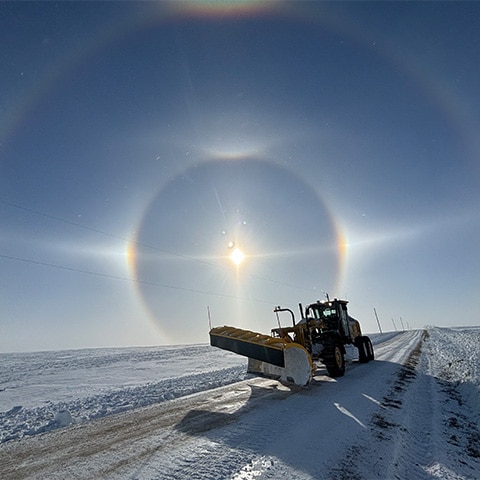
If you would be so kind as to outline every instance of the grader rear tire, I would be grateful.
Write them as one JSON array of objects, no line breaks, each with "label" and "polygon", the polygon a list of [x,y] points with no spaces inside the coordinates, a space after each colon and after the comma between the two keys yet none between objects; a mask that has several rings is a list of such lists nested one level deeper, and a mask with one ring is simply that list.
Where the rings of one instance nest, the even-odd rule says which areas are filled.
[{"label": "grader rear tire", "polygon": [[369,361],[374,360],[375,357],[372,343],[369,337],[365,336],[364,339],[365,345],[365,349],[367,353],[367,357]]},{"label": "grader rear tire", "polygon": [[[365,336],[359,336],[361,337],[357,337],[355,344],[359,352],[359,362],[362,363],[367,363],[370,359],[369,351],[368,346],[368,342],[370,342],[369,338]],[[373,353],[373,348],[372,351]]]}]

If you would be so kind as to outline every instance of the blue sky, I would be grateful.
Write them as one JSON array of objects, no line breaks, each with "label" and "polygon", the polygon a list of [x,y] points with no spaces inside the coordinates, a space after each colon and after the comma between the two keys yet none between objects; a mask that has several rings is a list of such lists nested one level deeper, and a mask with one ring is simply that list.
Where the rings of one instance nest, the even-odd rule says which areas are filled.
[{"label": "blue sky", "polygon": [[[479,88],[480,7],[477,3],[273,2],[63,2],[4,2],[0,12],[1,63],[0,90],[0,351],[16,351],[111,346],[208,342],[208,307],[213,325],[229,324],[266,333],[276,324],[273,306],[296,307],[324,298],[326,292],[350,300],[350,313],[360,320],[366,332],[378,331],[374,307],[385,331],[403,325],[418,329],[426,325],[478,325],[480,309],[479,292],[480,189]],[[229,257],[235,247],[242,250],[246,259],[237,267]]]}]

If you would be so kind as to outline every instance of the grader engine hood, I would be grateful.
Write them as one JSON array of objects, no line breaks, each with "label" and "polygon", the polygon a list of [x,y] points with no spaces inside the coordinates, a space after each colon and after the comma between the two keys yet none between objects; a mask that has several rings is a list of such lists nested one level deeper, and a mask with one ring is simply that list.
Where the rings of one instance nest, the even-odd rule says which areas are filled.
[{"label": "grader engine hood", "polygon": [[300,344],[293,342],[288,342],[282,339],[232,327],[225,326],[210,329],[210,345],[245,356],[249,358],[248,371],[273,377],[300,385],[307,385],[315,373],[315,367],[307,350]]}]

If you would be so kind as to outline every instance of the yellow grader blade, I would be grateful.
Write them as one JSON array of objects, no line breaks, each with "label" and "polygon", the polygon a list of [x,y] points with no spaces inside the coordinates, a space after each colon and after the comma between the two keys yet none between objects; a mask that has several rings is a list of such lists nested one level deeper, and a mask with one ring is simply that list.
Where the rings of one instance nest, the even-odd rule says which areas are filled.
[{"label": "yellow grader blade", "polygon": [[210,329],[210,345],[245,356],[249,358],[248,372],[270,376],[299,385],[307,385],[313,376],[315,368],[309,353],[302,345],[282,339],[232,327],[226,326]]}]

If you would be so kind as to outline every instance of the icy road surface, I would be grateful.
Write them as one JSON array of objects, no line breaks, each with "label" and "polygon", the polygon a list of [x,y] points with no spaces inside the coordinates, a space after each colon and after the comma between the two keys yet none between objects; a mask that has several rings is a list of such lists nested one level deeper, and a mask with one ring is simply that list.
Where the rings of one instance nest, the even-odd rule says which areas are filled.
[{"label": "icy road surface", "polygon": [[335,381],[326,376],[321,367],[309,388],[289,387],[269,379],[245,375],[246,361],[240,357],[206,346],[56,352],[52,353],[0,355],[5,370],[1,373],[0,394],[1,414],[0,474],[2,479],[36,478],[41,479],[244,479],[480,479],[480,328],[451,329],[432,328],[427,331],[411,331],[393,335],[373,336],[377,360],[368,364],[350,363],[345,376]]}]

